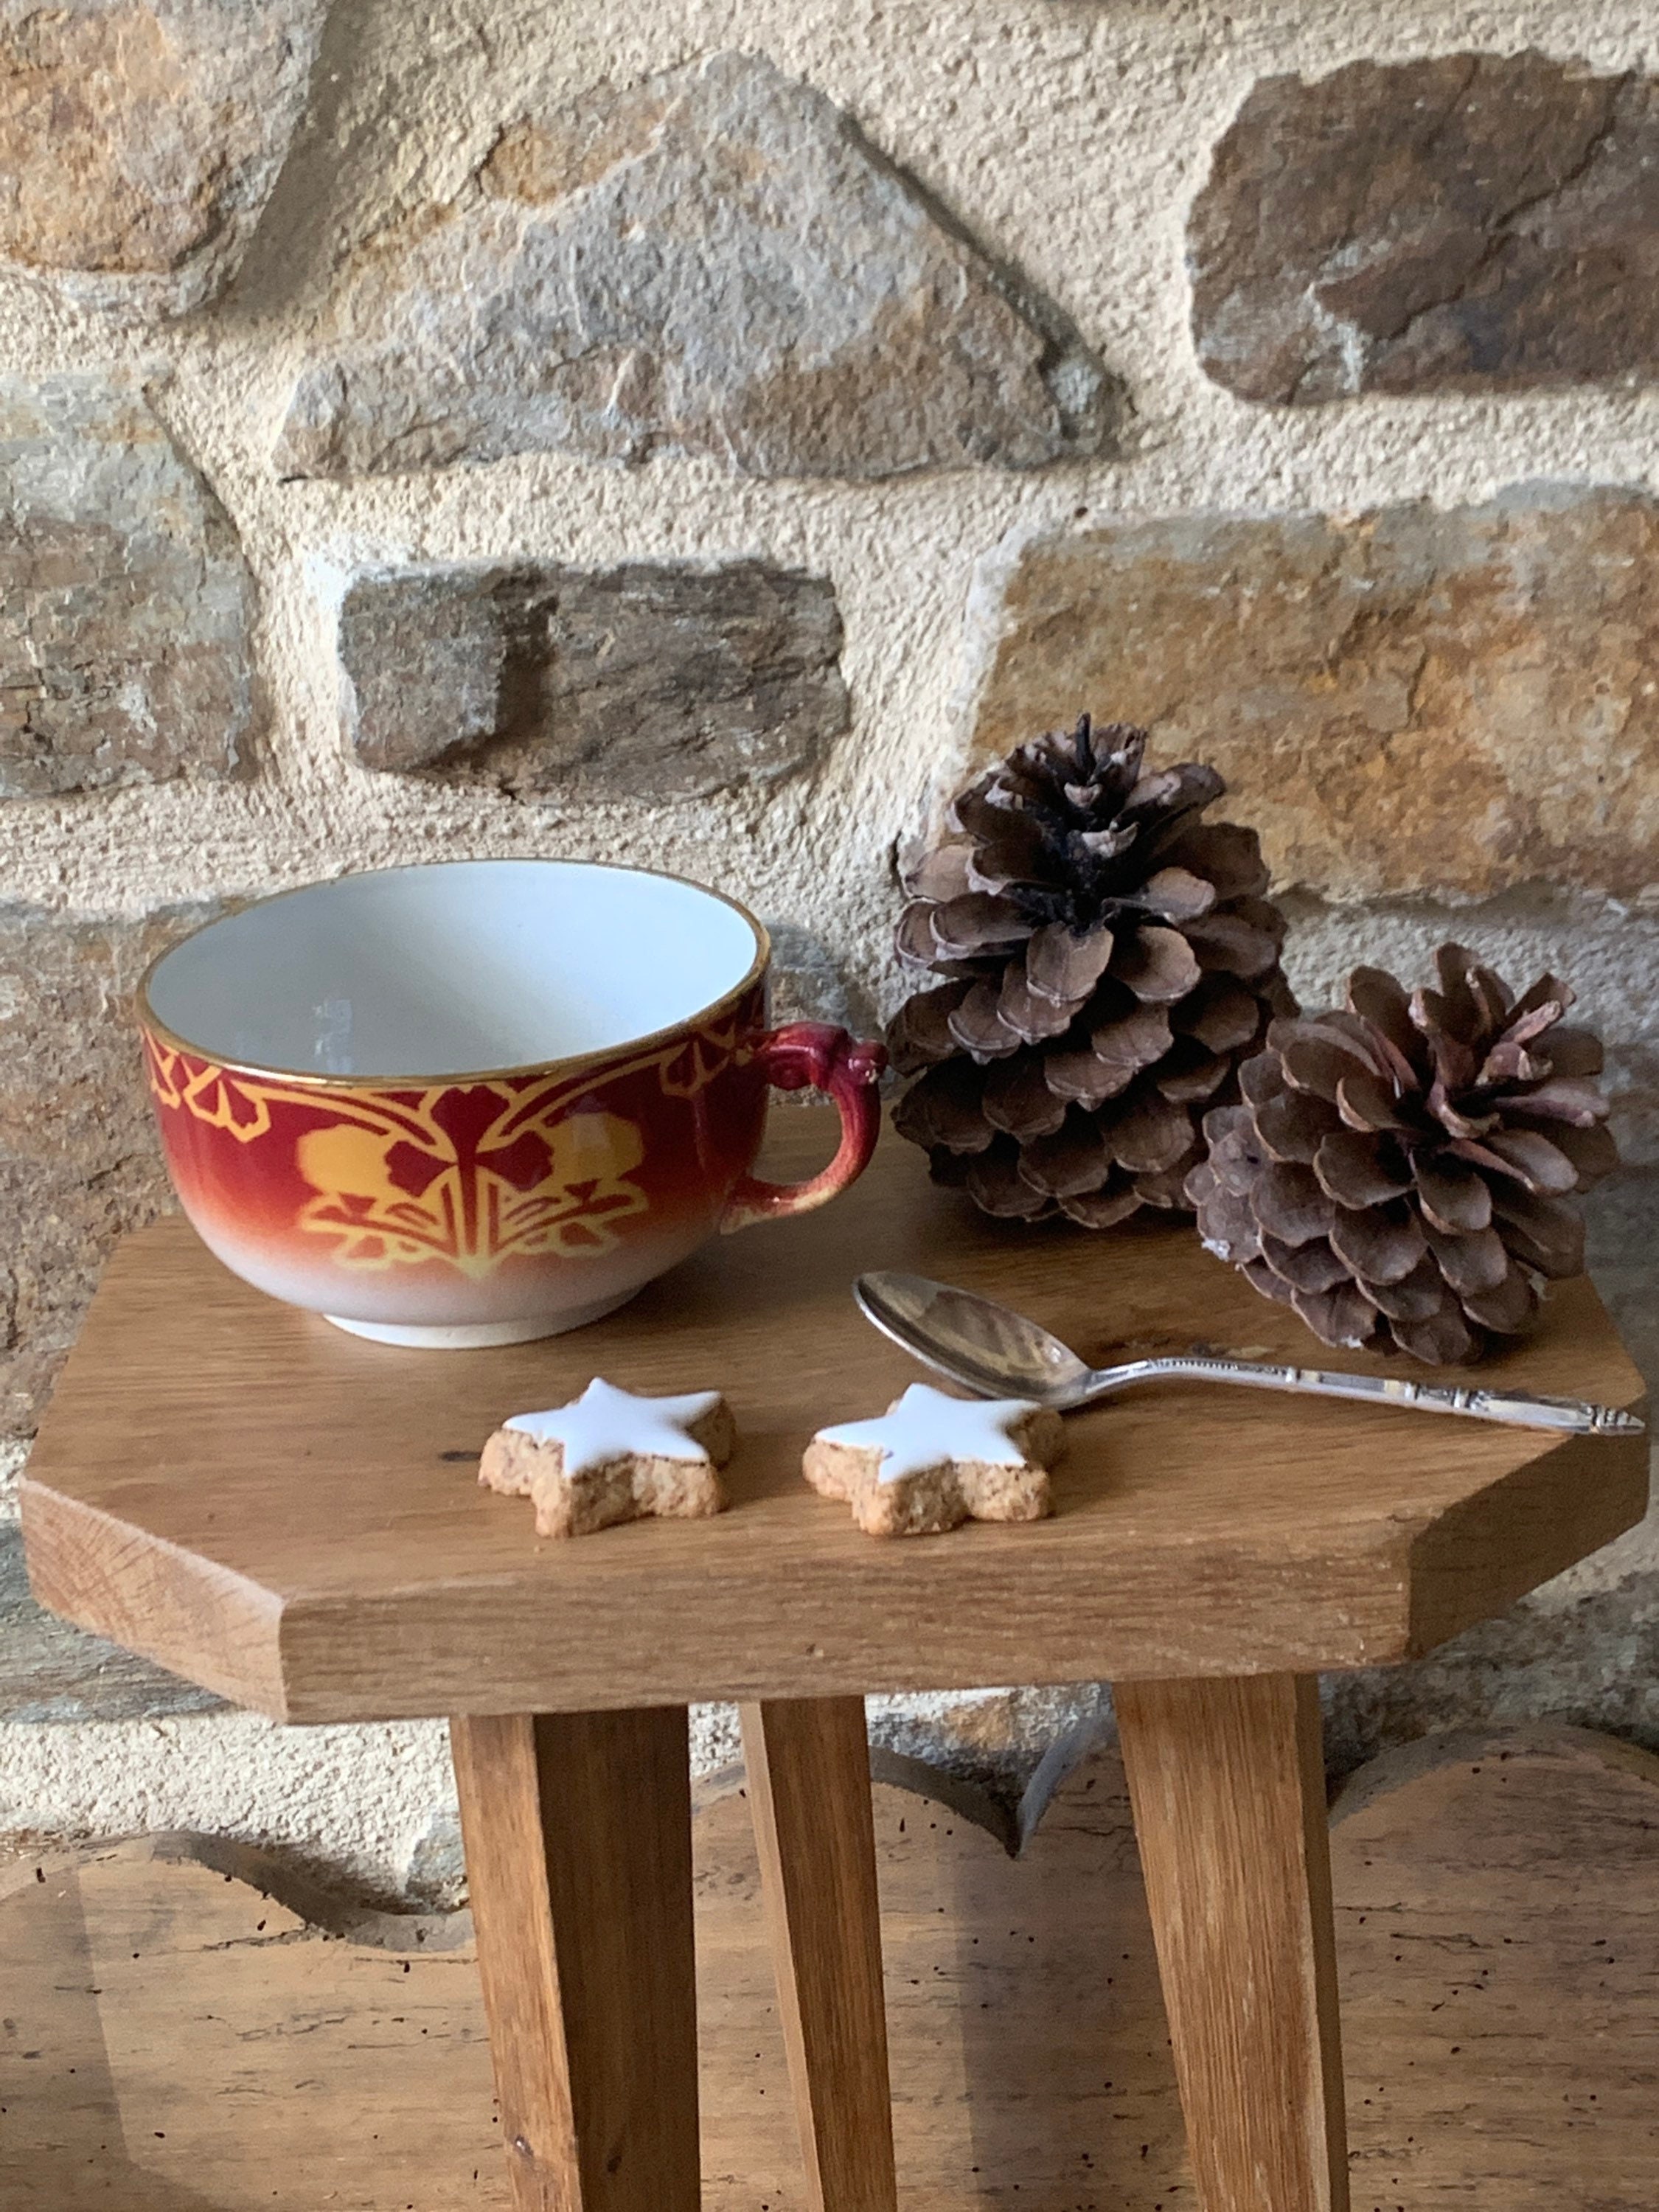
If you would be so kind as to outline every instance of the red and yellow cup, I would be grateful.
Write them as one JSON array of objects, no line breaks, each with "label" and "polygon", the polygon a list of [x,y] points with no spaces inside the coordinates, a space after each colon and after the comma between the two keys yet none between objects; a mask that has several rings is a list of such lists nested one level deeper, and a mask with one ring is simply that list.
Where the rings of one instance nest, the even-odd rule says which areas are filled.
[{"label": "red and yellow cup", "polygon": [[[160,957],[145,976],[139,1003],[149,1076],[168,1169],[185,1213],[217,1257],[251,1284],[362,1335],[395,1344],[457,1347],[518,1341],[577,1327],[611,1310],[714,1234],[820,1206],[856,1179],[875,1149],[883,1048],[819,1023],[767,1026],[767,933],[737,902],[685,879],[589,861],[464,861],[367,872],[276,896],[204,927]],[[842,1109],[842,1144],[823,1174],[793,1188],[756,1180],[769,1087],[823,1089]]]}]

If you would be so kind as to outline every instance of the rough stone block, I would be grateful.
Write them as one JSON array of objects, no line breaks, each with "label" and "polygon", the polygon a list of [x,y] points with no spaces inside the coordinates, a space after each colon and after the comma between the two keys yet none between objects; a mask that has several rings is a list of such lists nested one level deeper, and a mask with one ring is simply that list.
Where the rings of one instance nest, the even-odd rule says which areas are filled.
[{"label": "rough stone block", "polygon": [[174,908],[135,921],[76,919],[20,904],[0,904],[0,1216],[6,1231],[0,1265],[0,1435],[30,1433],[104,1263],[118,1234],[155,1217],[168,1205],[131,1007],[131,995],[149,961],[208,912]]},{"label": "rough stone block", "polygon": [[1639,490],[1522,486],[1484,506],[1441,510],[1420,502],[1347,516],[1299,514],[1259,519],[1208,514],[1122,523],[1029,546],[1010,577],[978,711],[974,751],[981,761],[1085,709],[1151,726],[1157,757],[1211,761],[1229,780],[1229,814],[1259,826],[1277,880],[1341,898],[1430,891],[1477,896],[1535,880],[1630,896],[1659,881],[1659,502]]},{"label": "rough stone block", "polygon": [[273,185],[301,112],[328,0],[0,0],[0,261],[58,277],[70,293],[96,305],[131,306],[141,313],[174,313],[200,302],[231,276]]},{"label": "rough stone block", "polygon": [[67,374],[39,380],[0,377],[0,479],[5,485],[5,512],[0,517],[0,799],[47,796],[188,776],[228,777],[245,763],[253,714],[249,640],[254,590],[228,515],[172,442],[134,386],[94,374]]},{"label": "rough stone block", "polygon": [[[880,1034],[882,1024],[874,997],[862,975],[851,972],[819,939],[793,922],[764,912],[760,917],[771,941],[772,960],[769,980],[769,1018],[779,1024],[806,1020],[829,1022],[864,1037]],[[774,1110],[787,1105],[789,1094],[773,1093]],[[807,1104],[809,1094],[797,1094],[799,1103]]]},{"label": "rough stone block", "polygon": [[1586,64],[1530,52],[1511,56],[1464,52],[1392,64],[1358,61],[1312,83],[1288,76],[1259,81],[1215,149],[1210,176],[1194,204],[1188,237],[1194,339],[1203,367],[1213,379],[1249,399],[1305,405],[1362,392],[1486,391],[1650,380],[1659,374],[1659,78],[1593,75]]},{"label": "rough stone block", "polygon": [[842,628],[829,580],[748,562],[715,569],[638,564],[597,572],[556,567],[418,571],[362,578],[349,590],[341,612],[340,651],[355,699],[349,732],[358,757],[371,769],[485,781],[520,796],[555,791],[646,801],[701,796],[737,785],[772,781],[812,764],[848,724],[848,701],[838,664]]},{"label": "rough stone block", "polygon": [[870,477],[986,461],[1020,468],[1113,449],[1117,389],[1060,309],[977,250],[953,219],[872,146],[827,96],[754,54],[726,52],[627,88],[599,85],[567,109],[515,117],[453,198],[417,209],[359,248],[347,270],[337,320],[301,374],[278,448],[277,466],[289,474],[331,476],[422,469],[544,449],[637,461],[656,452],[708,455],[746,475]]},{"label": "rough stone block", "polygon": [[1330,1772],[1342,1776],[1374,1756],[1443,1728],[1516,1724],[1540,1718],[1591,1728],[1659,1750],[1659,1577],[1639,1574],[1560,1607],[1539,1596],[1525,1600],[1497,1620],[1479,1625],[1421,1660],[1397,1668],[1364,1670],[1325,1678],[1326,1759]]}]

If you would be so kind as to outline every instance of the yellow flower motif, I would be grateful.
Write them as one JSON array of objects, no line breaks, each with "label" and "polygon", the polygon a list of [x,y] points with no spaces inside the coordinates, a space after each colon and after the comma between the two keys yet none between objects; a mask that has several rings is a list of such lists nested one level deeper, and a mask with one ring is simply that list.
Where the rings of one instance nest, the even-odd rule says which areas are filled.
[{"label": "yellow flower motif", "polygon": [[[301,1207],[298,1224],[307,1232],[333,1239],[337,1265],[375,1271],[437,1259],[478,1278],[510,1254],[590,1257],[616,1245],[619,1222],[648,1211],[649,1199],[631,1176],[645,1157],[640,1129],[631,1120],[571,1101],[590,1094],[591,1076],[550,1075],[530,1089],[488,1079],[386,1092],[356,1089],[331,1096],[325,1087],[240,1075],[146,1036],[149,1085],[161,1108],[179,1110],[247,1146],[272,1131],[274,1107],[331,1112],[333,1120],[303,1130],[294,1150],[297,1172],[315,1194]],[[732,1015],[714,1029],[653,1045],[605,1071],[612,1083],[653,1069],[665,1096],[688,1100],[752,1054],[741,1020]]]},{"label": "yellow flower motif", "polygon": [[300,1173],[318,1194],[301,1212],[303,1230],[337,1240],[336,1263],[353,1269],[380,1270],[436,1258],[477,1279],[511,1254],[590,1257],[615,1245],[617,1221],[645,1211],[649,1201],[629,1175],[643,1159],[643,1144],[635,1124],[605,1112],[580,1111],[544,1122],[513,1092],[489,1084],[431,1091],[416,1106],[377,1118],[370,1101],[359,1102],[360,1121],[308,1132],[295,1152]]}]

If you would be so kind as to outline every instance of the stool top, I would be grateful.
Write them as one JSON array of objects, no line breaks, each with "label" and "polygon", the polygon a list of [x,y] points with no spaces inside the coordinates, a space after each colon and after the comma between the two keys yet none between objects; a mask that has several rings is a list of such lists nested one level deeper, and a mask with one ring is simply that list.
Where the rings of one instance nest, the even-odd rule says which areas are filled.
[{"label": "stool top", "polygon": [[[1266,1358],[1402,1371],[1364,1355],[1326,1355],[1297,1319],[1203,1251],[1188,1226],[1155,1222],[1103,1234],[994,1224],[928,1182],[923,1157],[890,1135],[854,1190],[820,1212],[714,1242],[612,1316],[566,1336],[489,1352],[420,1352],[370,1346],[241,1285],[174,1218],[129,1237],[116,1253],[51,1407],[22,1489],[25,1542],[36,1593],[47,1606],[243,1704],[302,1722],[1351,1667],[1404,1659],[1490,1614],[1636,1522],[1646,1505],[1646,1437],[1561,1438],[1448,1417],[1182,1382],[1152,1384],[1069,1419],[1050,1521],[874,1540],[802,1480],[799,1455],[814,1429],[880,1411],[921,1370],[857,1316],[848,1286],[862,1269],[899,1267],[963,1283],[1032,1314],[1096,1363],[1206,1341]],[[732,1509],[713,1520],[635,1522],[567,1541],[536,1540],[529,1503],[480,1490],[476,1455],[501,1419],[574,1396],[595,1373],[631,1390],[723,1389],[741,1437],[726,1476]],[[1588,1279],[1555,1287],[1537,1337],[1481,1368],[1480,1378],[1638,1409],[1644,1388]],[[776,1115],[773,1151],[792,1170],[833,1147],[829,1120],[815,1110]]]}]

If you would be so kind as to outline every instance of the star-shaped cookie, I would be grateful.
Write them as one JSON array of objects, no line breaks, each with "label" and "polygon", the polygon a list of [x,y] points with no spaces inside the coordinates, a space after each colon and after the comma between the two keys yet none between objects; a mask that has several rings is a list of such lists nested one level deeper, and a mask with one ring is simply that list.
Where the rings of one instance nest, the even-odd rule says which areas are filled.
[{"label": "star-shaped cookie", "polygon": [[729,1459],[736,1437],[730,1410],[718,1390],[655,1397],[632,1394],[595,1377],[578,1399],[560,1407],[513,1416],[488,1439],[480,1461],[479,1482],[506,1494],[532,1497],[538,1535],[570,1537],[646,1515],[702,1518],[724,1510],[726,1500],[715,1469]]},{"label": "star-shaped cookie", "polygon": [[820,1430],[813,1437],[802,1461],[805,1479],[823,1495],[849,1501],[858,1526],[874,1536],[942,1532],[968,1519],[1030,1522],[1051,1510],[1048,1472],[1063,1446],[1060,1417],[1026,1400],[970,1401],[952,1397],[927,1385],[914,1384],[880,1417]]}]

